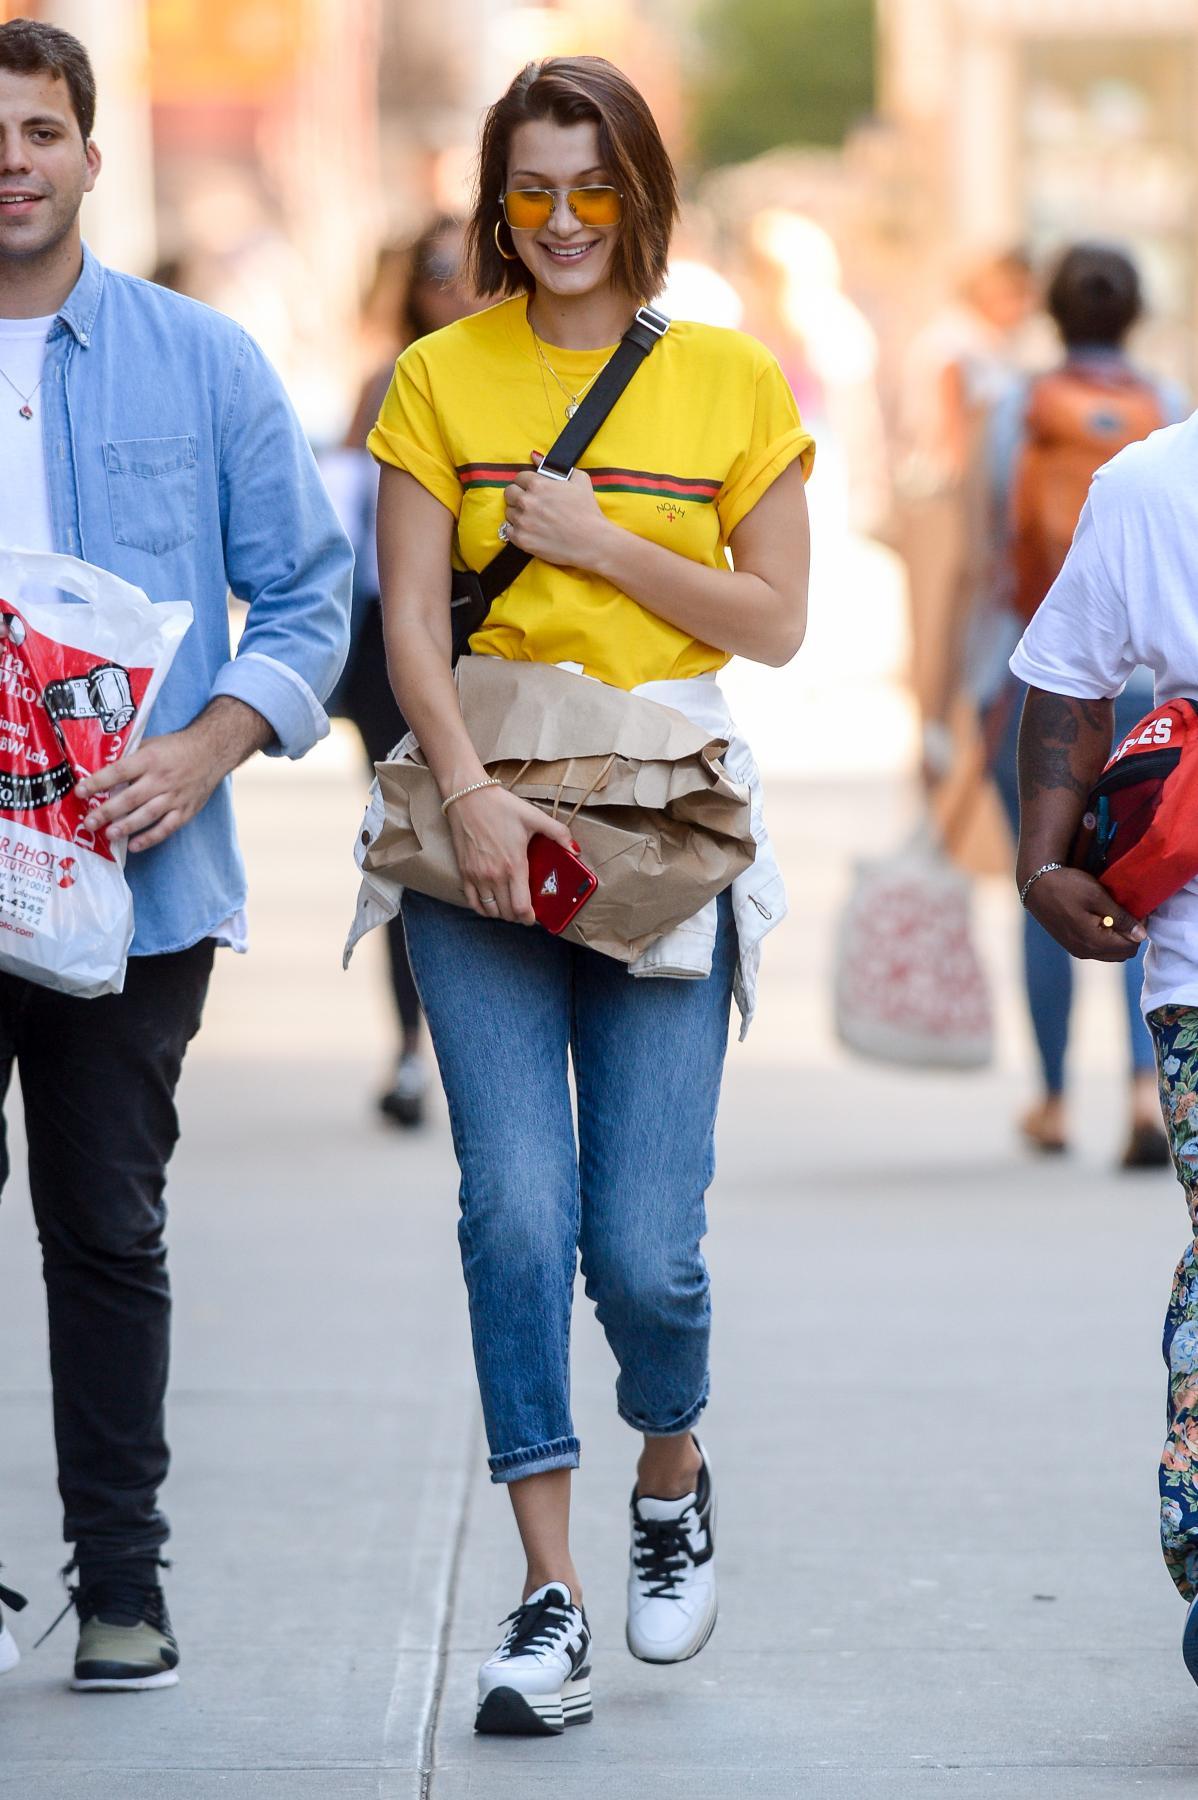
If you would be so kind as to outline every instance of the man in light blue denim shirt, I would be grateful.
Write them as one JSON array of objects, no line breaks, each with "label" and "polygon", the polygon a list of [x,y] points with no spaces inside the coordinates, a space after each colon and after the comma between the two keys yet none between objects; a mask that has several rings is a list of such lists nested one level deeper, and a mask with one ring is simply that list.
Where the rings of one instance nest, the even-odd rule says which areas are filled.
[{"label": "man in light blue denim shirt", "polygon": [[[322,704],[345,660],[352,558],[279,380],[256,346],[236,324],[186,299],[102,266],[80,241],[79,206],[100,172],[92,136],[96,88],[86,53],[75,38],[50,26],[19,19],[0,26],[0,545],[73,553],[138,585],[154,600],[189,600],[195,614],[136,753],[80,784],[91,828],[127,840],[136,925],[124,993],[85,1001],[0,975],[0,1098],[19,1067],[28,1129],[30,1187],[43,1250],[64,1534],[74,1546],[80,1635],[73,1685],[109,1689],[174,1683],[178,1654],[157,1575],[168,1527],[157,1497],[169,1461],[163,1426],[171,1306],[163,1245],[165,1169],[178,1131],[173,1097],[187,1043],[198,1028],[216,943],[244,940],[245,877],[235,835],[229,774],[257,749],[298,758],[329,730]],[[250,605],[237,656],[230,658],[227,591]],[[0,1620],[0,1673],[17,1652]],[[9,1168],[0,1133],[0,1182]]]}]

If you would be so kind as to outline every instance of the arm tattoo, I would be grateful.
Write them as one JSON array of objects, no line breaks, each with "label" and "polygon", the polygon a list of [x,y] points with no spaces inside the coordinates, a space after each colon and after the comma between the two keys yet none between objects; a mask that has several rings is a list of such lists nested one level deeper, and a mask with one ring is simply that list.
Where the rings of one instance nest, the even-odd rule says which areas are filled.
[{"label": "arm tattoo", "polygon": [[1081,796],[1088,791],[1088,784],[1072,772],[1068,751],[1042,744],[1030,745],[1024,764],[1024,773],[1030,787],[1035,790],[1045,791],[1065,789]]},{"label": "arm tattoo", "polygon": [[1022,881],[1047,861],[1067,863],[1088,791],[1102,769],[1110,752],[1113,722],[1112,701],[1078,699],[1029,688],[1021,727],[1018,753],[1020,805],[1019,869]]},{"label": "arm tattoo", "polygon": [[[1021,773],[1028,791],[1067,791],[1084,797],[1094,778],[1094,734],[1098,734],[1104,761],[1109,741],[1109,703],[1082,700],[1039,691],[1029,703],[1021,735],[1020,754]],[[1080,760],[1083,766],[1079,773],[1074,760]],[[1076,758],[1080,744],[1083,754]]]}]

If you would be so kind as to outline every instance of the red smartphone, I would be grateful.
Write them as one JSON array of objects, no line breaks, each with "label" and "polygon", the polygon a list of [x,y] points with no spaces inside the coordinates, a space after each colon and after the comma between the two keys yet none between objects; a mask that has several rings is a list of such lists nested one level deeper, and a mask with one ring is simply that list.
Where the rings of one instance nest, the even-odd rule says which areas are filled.
[{"label": "red smartphone", "polygon": [[538,922],[554,935],[562,932],[598,887],[597,877],[574,851],[538,832],[529,839],[528,850],[530,886],[532,906]]}]

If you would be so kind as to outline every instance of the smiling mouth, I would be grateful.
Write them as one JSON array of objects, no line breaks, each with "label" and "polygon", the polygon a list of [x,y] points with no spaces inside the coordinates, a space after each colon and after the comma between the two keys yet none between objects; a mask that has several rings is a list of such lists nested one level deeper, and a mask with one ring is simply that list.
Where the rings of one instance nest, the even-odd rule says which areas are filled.
[{"label": "smiling mouth", "polygon": [[9,193],[0,195],[0,207],[11,206],[26,204],[40,200],[42,196],[30,193]]},{"label": "smiling mouth", "polygon": [[593,249],[602,240],[595,240],[590,243],[580,246],[558,247],[542,243],[540,247],[551,257],[558,262],[567,263],[580,260]]}]

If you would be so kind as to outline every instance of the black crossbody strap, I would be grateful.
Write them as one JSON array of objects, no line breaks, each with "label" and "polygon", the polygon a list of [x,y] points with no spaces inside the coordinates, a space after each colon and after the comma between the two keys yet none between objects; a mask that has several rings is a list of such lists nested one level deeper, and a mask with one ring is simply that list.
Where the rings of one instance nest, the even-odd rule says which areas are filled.
[{"label": "black crossbody strap", "polygon": [[[646,306],[640,309],[599,376],[542,461],[539,472],[548,479],[567,480],[642,363],[669,328],[670,319]],[[498,596],[507,589],[533,558],[530,554],[509,543],[477,575],[479,589],[488,610]]]}]

